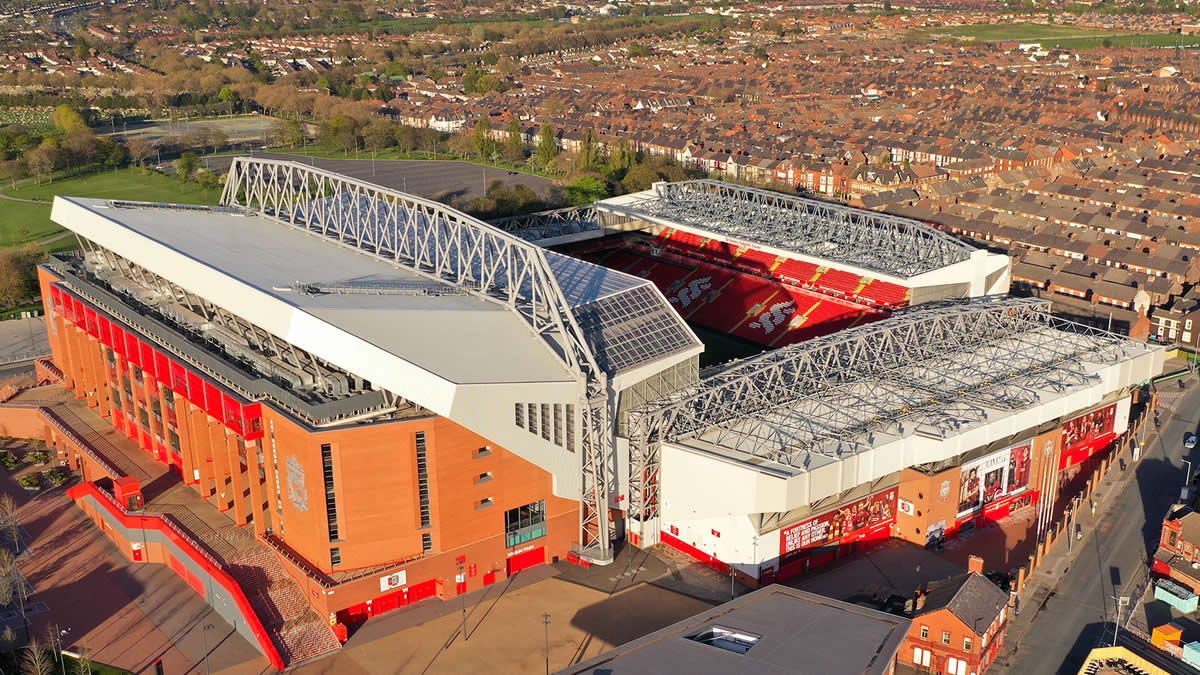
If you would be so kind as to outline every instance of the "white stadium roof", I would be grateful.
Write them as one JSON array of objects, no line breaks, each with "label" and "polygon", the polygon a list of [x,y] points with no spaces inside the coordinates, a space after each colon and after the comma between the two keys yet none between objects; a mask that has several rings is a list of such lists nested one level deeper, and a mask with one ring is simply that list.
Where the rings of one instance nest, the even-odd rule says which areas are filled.
[{"label": "white stadium roof", "polygon": [[[967,261],[977,249],[920,221],[857,208],[711,180],[695,180],[672,183],[659,183],[649,190],[616,197],[597,203],[594,208],[668,226],[682,225],[755,244],[767,246],[901,278],[907,278]],[[509,226],[517,229],[519,224],[513,221]]]},{"label": "white stadium roof", "polygon": [[[111,250],[305,349],[338,364],[338,344],[308,345],[303,330],[309,318],[319,320],[347,339],[355,338],[449,381],[460,384],[575,380],[552,351],[530,344],[531,331],[516,313],[436,280],[269,218],[234,208],[212,208],[60,197],[56,200],[54,218],[83,237]],[[604,369],[613,372],[698,346],[698,341],[648,281],[548,252],[551,267]],[[334,292],[299,293],[297,284]],[[412,293],[393,292],[401,288],[414,289]],[[372,379],[371,371],[358,374]]]},{"label": "white stadium roof", "polygon": [[805,487],[810,496],[826,496],[915,464],[942,460],[1096,404],[1115,392],[1149,380],[1162,370],[1163,348],[1058,319],[1050,314],[1048,300],[994,298],[927,304],[898,313],[891,318],[759,355],[703,378],[697,385],[632,410],[629,427],[632,455],[655,463],[655,446],[665,444],[784,477],[819,473],[824,485]]}]

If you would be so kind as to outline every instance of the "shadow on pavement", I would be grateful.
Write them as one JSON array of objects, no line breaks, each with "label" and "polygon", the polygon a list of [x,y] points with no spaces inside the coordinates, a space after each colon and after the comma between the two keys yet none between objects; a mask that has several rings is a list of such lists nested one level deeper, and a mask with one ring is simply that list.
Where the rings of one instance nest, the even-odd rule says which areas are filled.
[{"label": "shadow on pavement", "polygon": [[1085,625],[1070,650],[1066,659],[1056,672],[1060,675],[1074,675],[1078,672],[1079,666],[1086,659],[1087,655],[1093,648],[1097,647],[1104,636],[1112,634],[1107,630],[1108,623],[1100,622],[1094,622]]}]

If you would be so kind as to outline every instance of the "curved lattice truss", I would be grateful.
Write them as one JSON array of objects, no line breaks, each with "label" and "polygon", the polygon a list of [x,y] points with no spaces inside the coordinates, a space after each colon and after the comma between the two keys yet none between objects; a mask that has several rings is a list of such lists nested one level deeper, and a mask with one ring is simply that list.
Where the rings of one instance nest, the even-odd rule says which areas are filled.
[{"label": "curved lattice truss", "polygon": [[944,438],[963,426],[984,421],[990,412],[1019,410],[1038,404],[1043,395],[1059,394],[1092,380],[1084,363],[1114,363],[1148,347],[1109,333],[1052,317],[1049,300],[990,298],[975,301],[926,305],[900,313],[887,320],[765,353],[705,378],[695,386],[629,412],[631,463],[630,514],[647,520],[657,516],[657,481],[660,443],[703,435],[707,443],[790,466],[807,468],[814,454],[839,457],[879,432],[903,433],[905,427],[924,436]]},{"label": "curved lattice truss", "polygon": [[906,278],[967,260],[975,248],[916,220],[711,180],[696,180],[656,184],[653,197],[613,207],[615,212],[646,215],[765,245]]},{"label": "curved lattice truss", "polygon": [[606,476],[611,438],[605,373],[599,369],[541,248],[444,205],[303,164],[270,159],[238,157],[232,162],[221,200],[222,206],[238,205],[384,259],[427,278],[446,283],[517,312],[531,328],[580,379],[584,447],[581,545],[606,557],[609,553]]},{"label": "curved lattice truss", "polygon": [[494,226],[530,242],[601,229],[601,215],[594,206],[586,206],[560,209],[510,217],[491,221]]}]

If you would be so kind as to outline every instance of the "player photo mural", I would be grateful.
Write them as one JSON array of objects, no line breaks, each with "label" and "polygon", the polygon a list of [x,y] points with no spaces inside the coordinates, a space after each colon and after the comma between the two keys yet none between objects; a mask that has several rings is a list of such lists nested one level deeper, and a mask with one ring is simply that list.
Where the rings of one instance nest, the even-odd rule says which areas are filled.
[{"label": "player photo mural", "polygon": [[1116,405],[1115,404],[1091,412],[1064,423],[1062,435],[1064,450],[1087,442],[1113,431],[1116,413]]},{"label": "player photo mural", "polygon": [[960,492],[958,512],[960,516],[976,511],[1008,495],[1024,490],[1029,485],[1031,461],[1031,444],[1027,442],[1017,446],[999,451],[964,464],[960,470]]}]

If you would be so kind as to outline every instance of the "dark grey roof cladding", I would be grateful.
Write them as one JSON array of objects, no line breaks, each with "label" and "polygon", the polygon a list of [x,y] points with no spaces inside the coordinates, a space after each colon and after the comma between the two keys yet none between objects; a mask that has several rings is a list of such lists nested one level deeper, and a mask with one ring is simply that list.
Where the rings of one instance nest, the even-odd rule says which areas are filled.
[{"label": "dark grey roof cladding", "polygon": [[[880,675],[887,672],[911,625],[911,620],[779,585],[767,586],[559,672],[562,674],[618,675],[680,673],[691,675],[761,674]],[[716,626],[760,636],[745,654],[698,642],[688,638]]]},{"label": "dark grey roof cladding", "polygon": [[993,583],[981,575],[973,573],[967,573],[928,584],[925,605],[921,610],[914,612],[914,616],[921,616],[945,608],[975,631],[977,635],[982,635],[996,618],[1008,602],[1008,596]]}]

